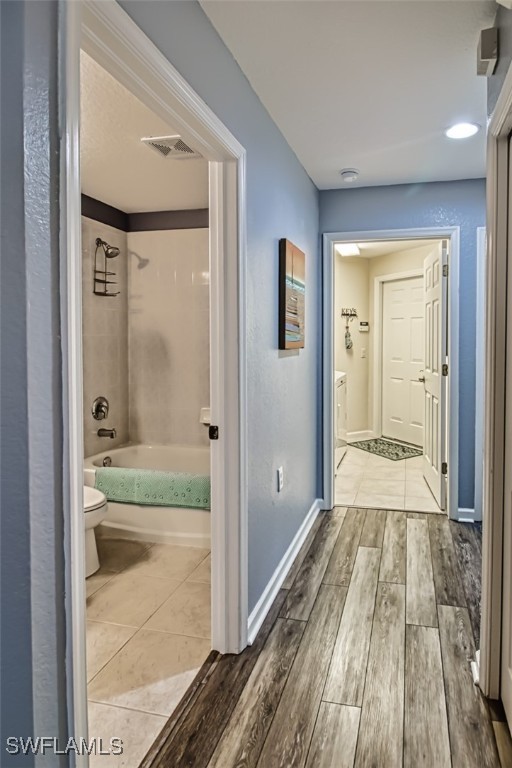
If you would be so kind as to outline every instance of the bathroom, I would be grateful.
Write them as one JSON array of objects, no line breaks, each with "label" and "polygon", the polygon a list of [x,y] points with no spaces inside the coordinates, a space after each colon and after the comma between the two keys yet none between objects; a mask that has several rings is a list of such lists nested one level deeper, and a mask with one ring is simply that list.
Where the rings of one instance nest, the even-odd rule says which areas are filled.
[{"label": "bathroom", "polygon": [[140,761],[173,711],[211,650],[209,406],[210,402],[208,162],[179,139],[172,127],[154,114],[88,54],[81,53],[81,170],[82,184],[84,505],[86,534],[87,664],[90,733],[107,736],[129,733],[131,755]]}]

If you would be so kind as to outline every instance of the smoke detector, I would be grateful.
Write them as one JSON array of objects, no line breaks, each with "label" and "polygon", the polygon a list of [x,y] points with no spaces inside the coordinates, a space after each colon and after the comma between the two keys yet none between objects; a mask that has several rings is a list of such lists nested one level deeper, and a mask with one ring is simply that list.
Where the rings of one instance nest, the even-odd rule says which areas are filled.
[{"label": "smoke detector", "polygon": [[359,171],[354,168],[345,168],[340,171],[341,179],[346,183],[352,183],[356,181],[359,175]]},{"label": "smoke detector", "polygon": [[201,158],[202,155],[187,145],[179,135],[171,135],[173,136],[151,137],[144,137],[140,141],[154,150],[163,158],[182,159],[194,159]]}]

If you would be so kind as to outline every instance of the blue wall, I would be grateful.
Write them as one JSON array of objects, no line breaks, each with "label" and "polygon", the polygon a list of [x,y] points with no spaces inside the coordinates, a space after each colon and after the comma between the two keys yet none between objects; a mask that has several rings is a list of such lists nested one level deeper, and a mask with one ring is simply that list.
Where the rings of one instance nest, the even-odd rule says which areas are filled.
[{"label": "blue wall", "polygon": [[[1,492],[1,696],[1,767],[34,765],[35,757],[30,755],[8,756],[4,737],[51,734],[65,742],[67,735],[66,663],[73,653],[66,645],[63,487],[64,483],[61,336],[59,321],[60,295],[59,213],[58,50],[59,8],[57,2],[40,1],[36,3],[0,2],[1,45],[1,169],[1,259],[2,367],[1,434],[2,475]],[[55,766],[67,764],[67,758],[48,755],[37,763]]]},{"label": "blue wall", "polygon": [[[123,7],[231,131],[247,150],[248,262],[247,322],[248,326],[249,544],[249,609],[256,603],[318,493],[320,423],[318,407],[319,389],[320,278],[318,228],[318,192],[198,4],[194,2],[165,2],[142,0],[122,3]],[[307,254],[306,348],[297,353],[278,352],[278,241],[281,236],[290,239]],[[285,487],[281,494],[276,493],[276,468],[284,466]]]},{"label": "blue wall", "polygon": [[460,368],[459,433],[459,507],[473,508],[474,502],[475,381],[476,309],[476,261],[477,227],[485,226],[485,180],[474,180],[325,191],[320,193],[320,232],[328,232],[452,226],[460,226],[460,328],[459,351]]},{"label": "blue wall", "polygon": [[[5,736],[15,733],[21,721],[26,724],[27,734],[33,731],[31,683],[32,668],[30,570],[30,523],[28,474],[18,468],[28,466],[27,399],[19,396],[27,387],[27,363],[24,354],[12,354],[12,350],[22,350],[26,342],[26,319],[21,315],[16,323],[10,323],[9,318],[15,316],[16,308],[25,304],[26,285],[24,260],[16,258],[16,244],[23,233],[23,156],[21,146],[23,139],[23,7],[21,3],[5,3],[0,6],[2,25],[1,115],[9,114],[10,120],[7,125],[2,124],[1,140],[2,180],[1,210],[2,218],[1,245],[2,269],[1,293],[2,331],[2,401],[1,405],[2,427],[1,433],[2,461],[1,505],[3,512],[1,519],[1,553],[0,562],[2,591],[1,595],[2,699],[1,748],[3,753]],[[11,692],[10,702],[3,698],[4,692]],[[11,512],[8,518],[5,511],[8,504]],[[8,191],[5,181],[10,180]]]}]

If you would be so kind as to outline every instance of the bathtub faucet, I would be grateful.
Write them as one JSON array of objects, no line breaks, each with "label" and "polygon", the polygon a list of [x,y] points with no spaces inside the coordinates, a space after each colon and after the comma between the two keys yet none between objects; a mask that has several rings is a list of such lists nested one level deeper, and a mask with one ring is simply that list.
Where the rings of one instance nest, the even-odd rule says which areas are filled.
[{"label": "bathtub faucet", "polygon": [[116,438],[116,429],[114,428],[110,429],[106,428],[102,428],[98,429],[97,434],[100,437],[107,437],[112,439]]}]

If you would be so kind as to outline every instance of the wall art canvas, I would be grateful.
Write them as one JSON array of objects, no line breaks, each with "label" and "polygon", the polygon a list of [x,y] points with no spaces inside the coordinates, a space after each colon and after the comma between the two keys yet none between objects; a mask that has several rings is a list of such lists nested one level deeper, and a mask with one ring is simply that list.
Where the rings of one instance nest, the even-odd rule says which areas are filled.
[{"label": "wall art canvas", "polygon": [[286,349],[303,348],[305,343],[305,254],[287,239],[281,239],[279,243],[279,256],[280,260],[279,279],[279,349]]}]

